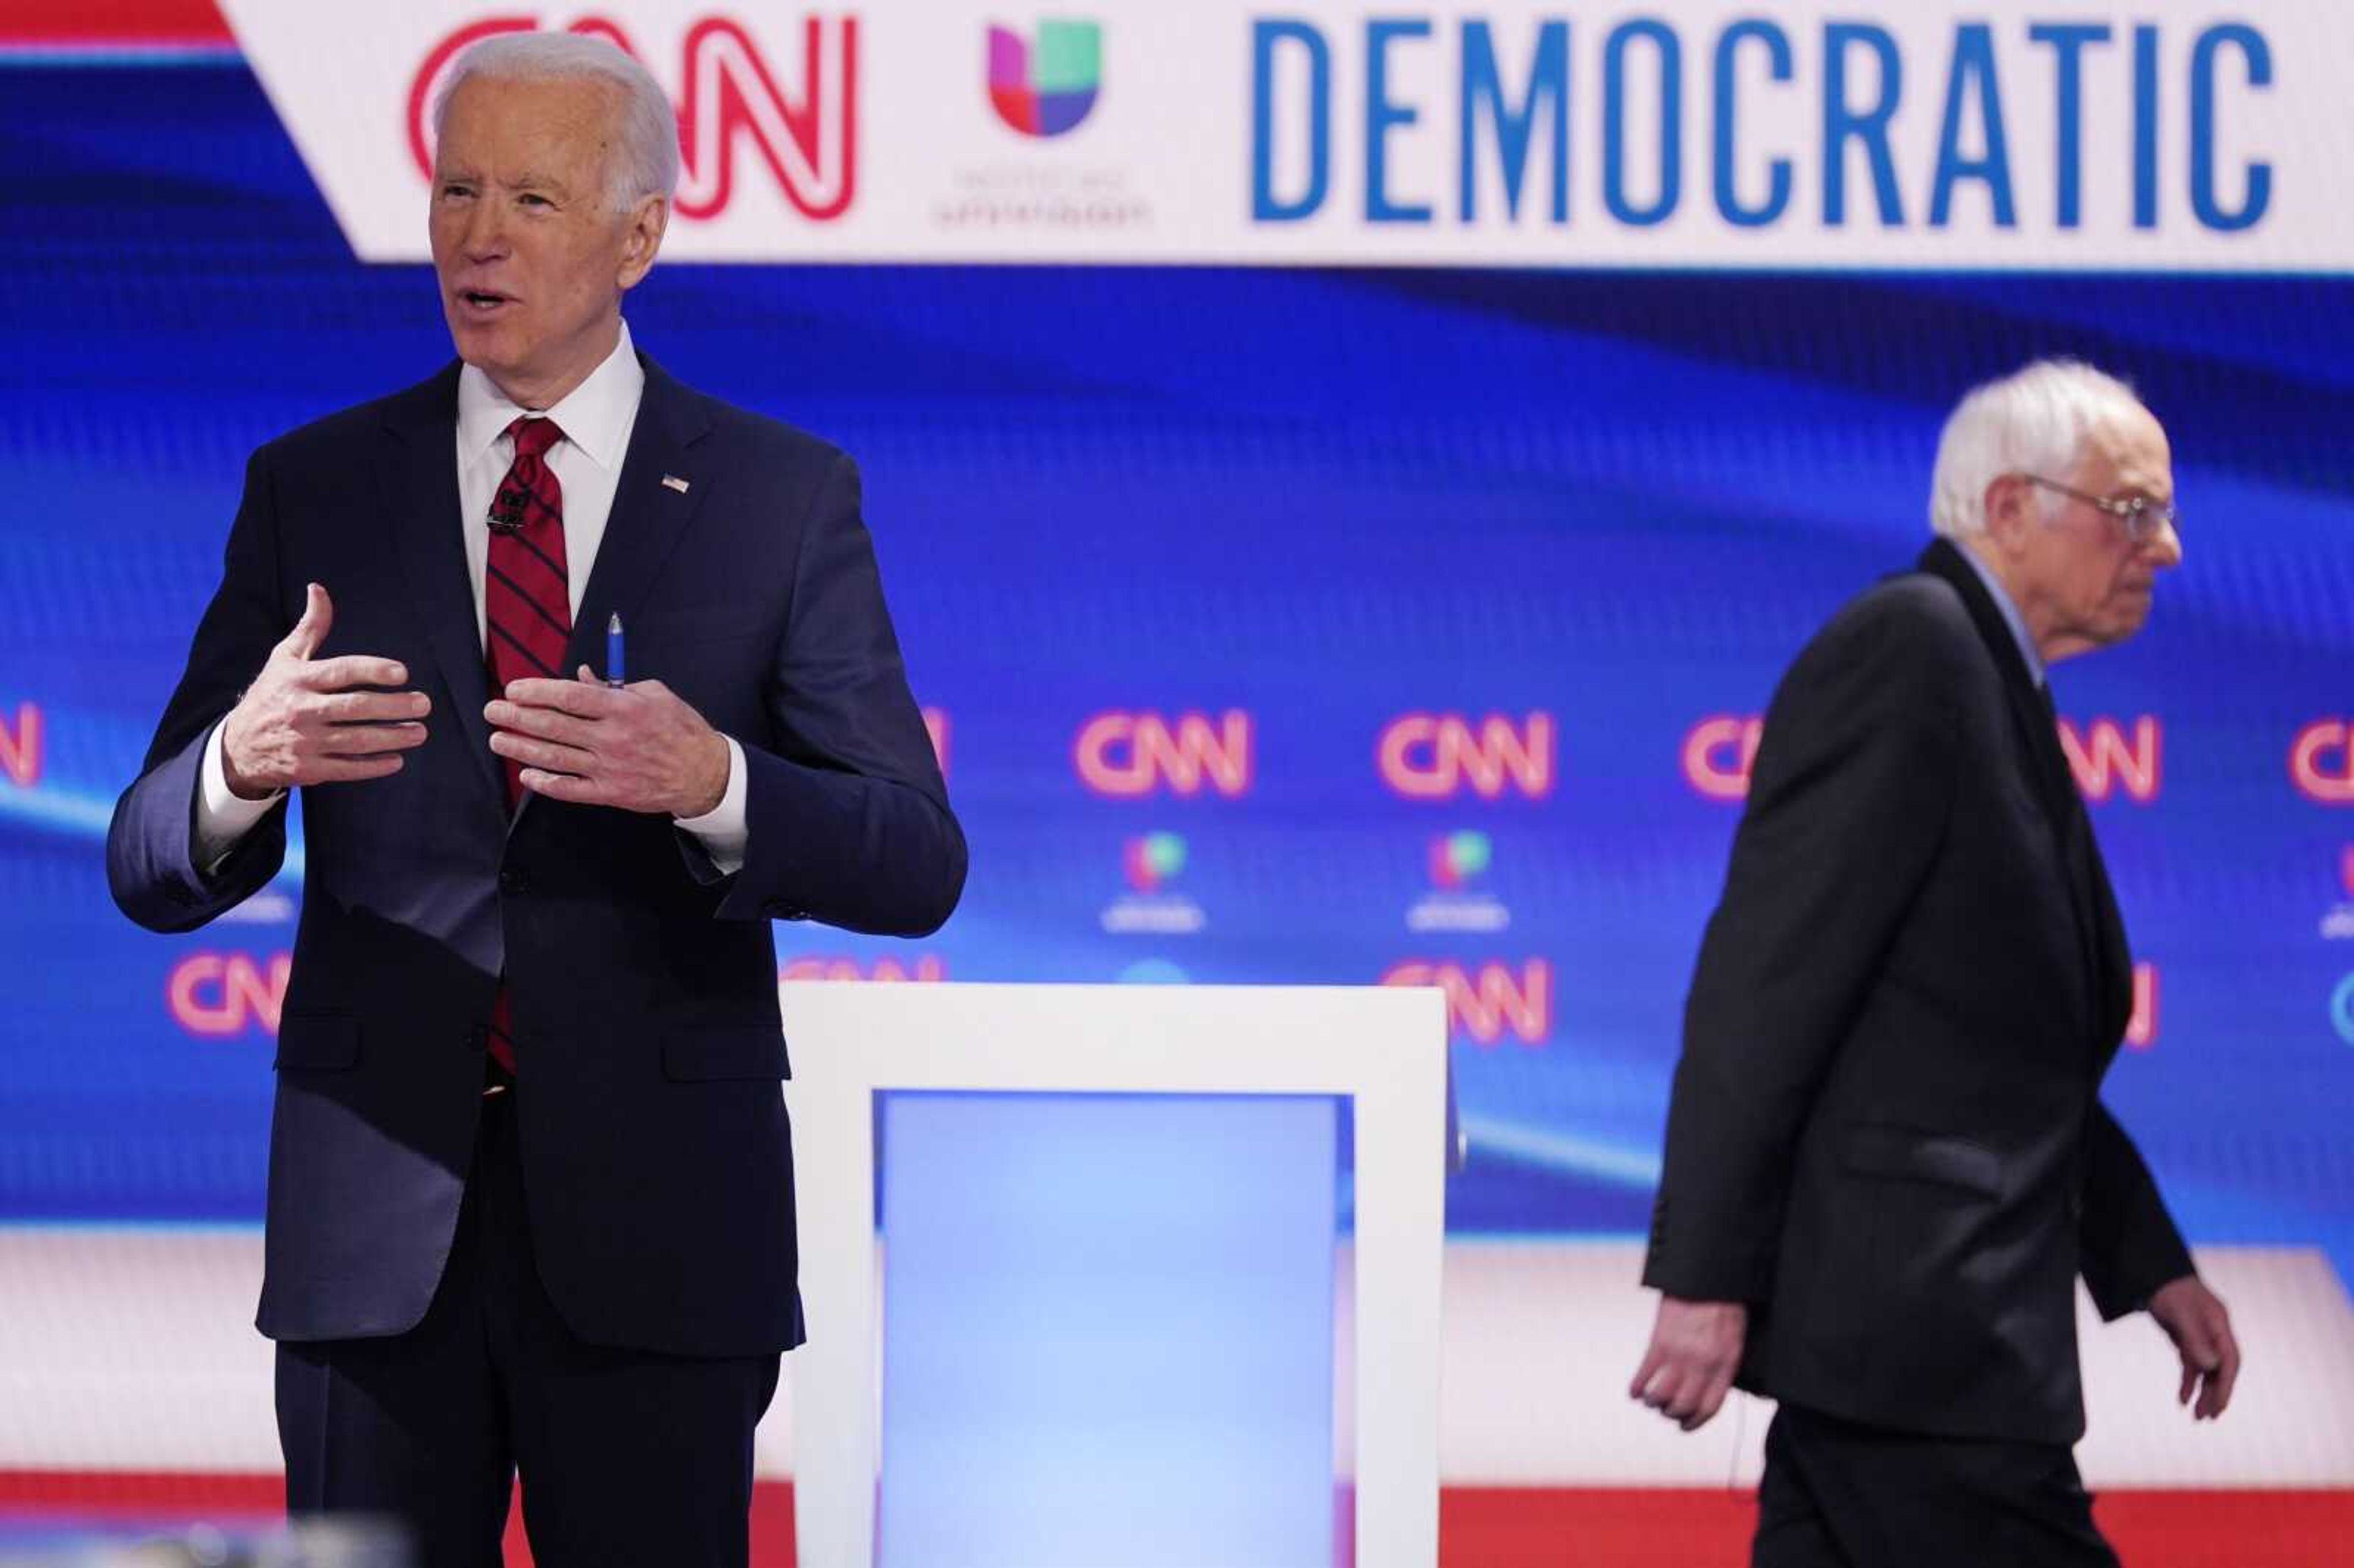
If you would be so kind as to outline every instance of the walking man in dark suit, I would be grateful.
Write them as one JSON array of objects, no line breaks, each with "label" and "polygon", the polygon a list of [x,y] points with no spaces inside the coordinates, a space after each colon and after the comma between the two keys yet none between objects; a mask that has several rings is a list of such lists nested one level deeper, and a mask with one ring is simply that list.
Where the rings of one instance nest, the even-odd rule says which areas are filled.
[{"label": "walking man in dark suit", "polygon": [[[801,1329],[772,917],[910,935],[938,927],[960,898],[967,853],[900,662],[847,457],[804,434],[696,394],[634,351],[620,304],[654,261],[679,170],[675,118],[646,71],[601,39],[528,33],[485,40],[460,60],[437,104],[431,249],[458,361],[419,386],[298,429],[253,454],[218,589],[108,843],[111,887],[131,917],[159,931],[197,927],[268,883],[282,865],[288,789],[303,789],[307,885],[280,1029],[260,1328],[278,1342],[277,1405],[292,1510],[393,1515],[431,1568],[495,1565],[514,1474],[541,1564],[743,1564],[756,1425]],[[613,615],[626,630],[629,683],[599,680]]]},{"label": "walking man in dark suit", "polygon": [[2241,1360],[2222,1304],[2200,1279],[2145,1164],[2096,1094],[2131,1012],[2131,960],[2095,841],[2058,740],[2046,665],[2130,637],[2147,618],[2156,574],[2180,562],[2168,443],[2158,422],[2121,383],[2082,365],[2047,361],[1971,393],[1946,423],[1936,463],[1933,544],[1916,568],[1850,601],[1799,654],[1773,697],[1722,901],[1708,928],[1690,996],[1644,1283],[1662,1292],[1653,1337],[1629,1392],[1690,1430],[1708,1421],[1734,1384],[1781,1402],[1768,1436],[1754,1563],[1760,1568],[2111,1565],[2071,1453],[2084,1428],[2073,1293],[2080,1276],[2106,1319],[2147,1308],[2179,1349],[2182,1400],[2208,1419],[2227,1406]]}]

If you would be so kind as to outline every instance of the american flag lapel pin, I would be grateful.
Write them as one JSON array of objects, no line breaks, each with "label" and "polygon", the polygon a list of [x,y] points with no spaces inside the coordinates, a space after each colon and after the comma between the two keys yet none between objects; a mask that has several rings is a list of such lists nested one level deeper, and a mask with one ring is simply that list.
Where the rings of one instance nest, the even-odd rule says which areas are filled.
[{"label": "american flag lapel pin", "polygon": [[676,475],[665,473],[660,482],[667,488],[683,494],[689,491],[689,482],[685,479]]}]

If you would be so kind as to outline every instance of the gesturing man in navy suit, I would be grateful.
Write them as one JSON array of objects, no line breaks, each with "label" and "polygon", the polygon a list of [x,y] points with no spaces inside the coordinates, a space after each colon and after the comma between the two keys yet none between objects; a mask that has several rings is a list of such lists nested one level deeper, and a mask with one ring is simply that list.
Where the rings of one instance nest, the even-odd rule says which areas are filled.
[{"label": "gesturing man in navy suit", "polygon": [[[806,435],[692,392],[634,351],[620,303],[655,260],[678,172],[675,119],[652,77],[605,41],[535,33],[488,39],[461,58],[437,103],[431,251],[459,362],[415,387],[298,429],[253,454],[218,589],[108,843],[113,893],[134,920],[165,932],[196,927],[270,881],[282,864],[287,789],[303,789],[307,886],[280,1031],[260,1328],[278,1342],[277,1404],[292,1510],[394,1515],[433,1568],[496,1563],[513,1477],[521,1469],[527,1531],[542,1564],[744,1563],[754,1429],[801,1330],[772,916],[908,935],[938,927],[960,896],[967,853],[901,665],[847,457]],[[616,690],[589,676],[618,612],[638,681]]]}]

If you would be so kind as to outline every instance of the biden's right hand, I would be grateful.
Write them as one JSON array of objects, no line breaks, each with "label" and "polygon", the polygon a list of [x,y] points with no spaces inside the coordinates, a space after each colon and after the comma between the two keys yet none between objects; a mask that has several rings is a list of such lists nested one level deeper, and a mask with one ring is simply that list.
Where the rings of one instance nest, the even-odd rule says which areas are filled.
[{"label": "biden's right hand", "polygon": [[370,690],[405,686],[409,675],[398,661],[364,655],[314,658],[332,624],[333,606],[324,587],[312,583],[302,619],[279,644],[222,726],[222,760],[230,791],[247,800],[259,800],[291,787],[377,779],[401,770],[404,753],[424,743],[430,699],[415,690]]}]

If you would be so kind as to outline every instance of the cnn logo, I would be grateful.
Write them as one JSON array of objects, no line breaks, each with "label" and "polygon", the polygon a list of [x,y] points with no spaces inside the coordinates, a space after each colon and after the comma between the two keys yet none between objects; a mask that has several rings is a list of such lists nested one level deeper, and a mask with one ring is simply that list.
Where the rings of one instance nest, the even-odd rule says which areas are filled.
[{"label": "cnn logo", "polygon": [[2141,962],[2135,965],[2133,972],[2132,1006],[2123,1043],[2133,1050],[2147,1050],[2157,1043],[2159,1024],[2159,972],[2156,963]]},{"label": "cnn logo", "polygon": [[1706,799],[1729,801],[1744,800],[1763,732],[1763,719],[1755,715],[1716,715],[1703,718],[1687,733],[1681,753],[1681,770],[1689,786]]},{"label": "cnn logo", "polygon": [[816,981],[889,983],[941,983],[947,979],[945,961],[938,955],[923,955],[906,964],[892,957],[879,957],[867,965],[849,957],[805,955],[790,959],[779,967],[779,981]]},{"label": "cnn logo", "polygon": [[1545,959],[1531,959],[1515,969],[1503,962],[1488,961],[1470,969],[1451,960],[1435,961],[1413,959],[1394,965],[1379,980],[1384,986],[1437,987],[1445,998],[1452,1036],[1469,1038],[1484,1046],[1497,1045],[1509,1036],[1526,1046],[1541,1046],[1550,1036],[1553,1019],[1553,968]]},{"label": "cnn logo", "polygon": [[279,952],[263,959],[242,952],[197,951],[182,958],[170,970],[166,983],[166,1006],[172,1017],[186,1033],[206,1038],[237,1035],[257,1024],[269,1034],[277,1033],[292,965],[290,953]]},{"label": "cnn logo", "polygon": [[1469,792],[1490,800],[1513,791],[1533,800],[1551,794],[1556,779],[1556,725],[1552,714],[1532,712],[1517,722],[1501,714],[1490,714],[1476,722],[1458,713],[1411,712],[1393,719],[1381,733],[1376,747],[1376,765],[1381,778],[1393,791],[1410,800],[1447,800]]},{"label": "cnn logo", "polygon": [[[779,84],[793,79],[772,62],[742,26],[726,16],[707,16],[695,21],[684,36],[676,103],[682,171],[673,207],[682,219],[704,220],[724,214],[733,198],[738,158],[756,154],[785,200],[805,218],[822,221],[841,217],[854,196],[858,23],[853,18],[802,20],[798,92],[789,95]],[[412,160],[429,181],[433,164],[431,102],[459,54],[483,37],[537,29],[534,16],[482,17],[450,32],[429,52],[411,79],[405,127]],[[588,15],[570,23],[568,32],[604,38],[636,58],[645,58],[619,22]]]},{"label": "cnn logo", "polygon": [[2130,731],[2117,720],[2097,716],[2081,728],[2073,720],[2062,719],[2059,727],[2060,741],[2079,790],[2088,800],[2105,801],[2120,793],[2138,805],[2155,801],[2162,785],[2162,726],[2155,715],[2142,715],[2132,721]]},{"label": "cnn logo", "polygon": [[947,709],[927,705],[921,711],[921,716],[939,770],[944,779],[949,776],[952,723]]},{"label": "cnn logo", "polygon": [[1117,711],[1096,715],[1084,723],[1075,739],[1073,759],[1077,778],[1093,793],[1114,798],[1140,798],[1164,789],[1176,795],[1192,796],[1209,790],[1231,799],[1246,795],[1253,780],[1253,720],[1247,712],[1228,709],[1214,719],[1202,712],[1187,712],[1172,720],[1158,713]]},{"label": "cnn logo", "polygon": [[43,710],[30,702],[18,705],[13,727],[0,717],[0,771],[15,787],[29,789],[37,785],[42,777],[44,755]]},{"label": "cnn logo", "polygon": [[2301,730],[2292,745],[2288,767],[2294,786],[2308,799],[2318,803],[2332,805],[2354,804],[2354,726],[2343,718],[2318,720]]},{"label": "cnn logo", "polygon": [[[2099,803],[2121,795],[2141,805],[2156,800],[2163,780],[2163,727],[2154,715],[2143,715],[2127,725],[2113,718],[2098,717],[2083,726],[2063,718],[2058,726],[2058,738],[2077,788],[2086,799]],[[1765,728],[1759,715],[1715,715],[1702,718],[1685,736],[1679,758],[1686,784],[1705,799],[1726,801],[1745,800]]]}]

